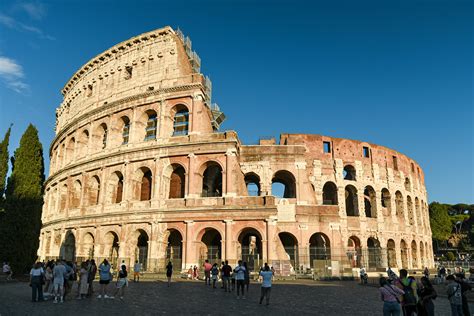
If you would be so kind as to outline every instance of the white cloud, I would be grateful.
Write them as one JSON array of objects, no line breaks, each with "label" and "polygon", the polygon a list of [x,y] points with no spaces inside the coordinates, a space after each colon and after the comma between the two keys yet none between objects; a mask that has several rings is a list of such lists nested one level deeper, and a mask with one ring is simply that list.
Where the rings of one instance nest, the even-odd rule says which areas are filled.
[{"label": "white cloud", "polygon": [[31,18],[38,20],[40,20],[45,16],[46,12],[44,5],[40,3],[25,2],[19,4],[19,8],[26,12]]},{"label": "white cloud", "polygon": [[13,18],[4,14],[0,13],[0,24],[2,24],[7,27],[11,29],[22,31],[24,31],[36,34],[39,38],[51,40],[55,40],[55,38],[45,33],[40,29],[36,27],[29,25],[27,25],[17,21]]},{"label": "white cloud", "polygon": [[29,86],[23,82],[24,74],[22,66],[14,60],[4,56],[0,56],[0,77],[7,87],[19,93],[23,93],[29,89]]}]

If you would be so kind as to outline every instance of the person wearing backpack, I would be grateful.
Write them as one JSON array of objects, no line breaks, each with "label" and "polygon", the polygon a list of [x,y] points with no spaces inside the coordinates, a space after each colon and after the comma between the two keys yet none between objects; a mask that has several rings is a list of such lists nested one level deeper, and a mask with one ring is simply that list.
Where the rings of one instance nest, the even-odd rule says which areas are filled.
[{"label": "person wearing backpack", "polygon": [[403,295],[404,291],[393,285],[391,285],[385,277],[380,277],[379,282],[380,286],[379,291],[381,295],[381,298],[384,303],[383,308],[383,316],[400,316],[400,303],[399,296]]},{"label": "person wearing backpack", "polygon": [[463,313],[464,316],[471,316],[468,300],[466,294],[468,292],[472,290],[472,286],[468,283],[465,280],[465,275],[461,273],[460,273],[456,275],[456,282],[460,284],[461,288],[462,305]]},{"label": "person wearing backpack", "polygon": [[447,284],[446,288],[448,296],[448,300],[449,300],[451,306],[452,316],[463,316],[462,301],[462,297],[461,286],[459,283],[455,282],[455,277],[452,275],[448,275],[446,278]]},{"label": "person wearing backpack", "polygon": [[434,316],[435,314],[434,312],[435,308],[434,304],[432,300],[436,299],[437,295],[436,291],[427,277],[421,277],[421,286],[418,290],[418,295],[419,299],[418,304],[418,316]]},{"label": "person wearing backpack", "polygon": [[418,301],[417,292],[417,288],[416,279],[408,277],[408,273],[406,269],[402,269],[398,272],[400,273],[400,278],[397,283],[397,287],[404,291],[404,296],[403,294],[401,302],[403,314],[405,316],[409,316],[416,315],[417,309],[416,305]]}]

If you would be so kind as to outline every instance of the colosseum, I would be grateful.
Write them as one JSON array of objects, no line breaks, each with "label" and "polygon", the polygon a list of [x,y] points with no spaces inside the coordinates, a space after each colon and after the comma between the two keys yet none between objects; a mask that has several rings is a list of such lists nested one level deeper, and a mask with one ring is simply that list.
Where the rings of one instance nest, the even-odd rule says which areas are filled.
[{"label": "colosseum", "polygon": [[243,145],[234,131],[218,131],[226,116],[211,100],[211,81],[200,73],[200,59],[192,49],[190,39],[177,30],[165,27],[132,38],[116,45],[90,60],[72,76],[62,90],[63,100],[56,112],[55,136],[50,147],[50,172],[46,182],[39,252],[40,259],[62,258],[79,261],[89,258],[100,260],[107,258],[115,264],[124,260],[128,265],[138,260],[146,272],[160,272],[168,261],[172,261],[176,270],[185,270],[208,259],[213,263],[226,259],[232,264],[242,258],[252,269],[256,269],[264,262],[269,262],[279,274],[312,273],[319,276],[336,277],[351,275],[361,266],[373,271],[393,267],[414,269],[433,266],[432,244],[423,171],[414,160],[394,150],[366,142],[307,134],[282,134],[279,139],[260,139],[257,145]]}]

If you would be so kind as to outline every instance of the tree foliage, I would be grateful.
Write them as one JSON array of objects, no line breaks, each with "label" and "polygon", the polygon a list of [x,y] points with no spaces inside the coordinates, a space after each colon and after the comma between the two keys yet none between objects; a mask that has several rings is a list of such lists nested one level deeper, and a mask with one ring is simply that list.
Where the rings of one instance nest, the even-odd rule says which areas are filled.
[{"label": "tree foliage", "polygon": [[440,241],[446,241],[450,237],[452,230],[453,226],[452,225],[451,220],[448,214],[449,206],[445,204],[441,204],[436,202],[434,202],[429,205],[430,223],[431,228],[432,232],[432,239]]},{"label": "tree foliage", "polygon": [[6,178],[8,172],[8,168],[9,154],[8,150],[11,127],[7,130],[7,131],[2,142],[0,144],[0,212],[3,211],[4,197],[5,190]]},{"label": "tree foliage", "polygon": [[37,258],[37,251],[39,243],[39,236],[41,225],[41,215],[43,200],[44,169],[43,152],[36,127],[30,124],[21,138],[19,147],[15,150],[11,175],[8,179],[6,191],[5,212],[0,225],[0,252],[3,256],[3,259],[11,262],[12,267],[17,273],[26,271]]}]

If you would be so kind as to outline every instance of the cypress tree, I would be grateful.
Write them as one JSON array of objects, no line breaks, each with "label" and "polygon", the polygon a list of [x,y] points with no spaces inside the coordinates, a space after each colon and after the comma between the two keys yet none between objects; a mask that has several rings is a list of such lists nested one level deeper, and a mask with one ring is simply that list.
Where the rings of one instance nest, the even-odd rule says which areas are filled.
[{"label": "cypress tree", "polygon": [[6,192],[5,211],[2,222],[0,225],[0,253],[4,256],[3,260],[9,260],[15,273],[21,273],[28,270],[37,257],[37,251],[39,243],[39,236],[41,225],[41,215],[43,200],[44,169],[43,152],[36,127],[30,124],[21,138],[19,147],[15,151],[12,161],[12,171],[11,175],[8,179]]},{"label": "cypress tree", "polygon": [[9,154],[8,150],[11,127],[7,129],[7,131],[2,142],[0,144],[0,212],[4,211],[3,210],[4,202],[4,197],[7,172],[8,172],[8,166]]}]

